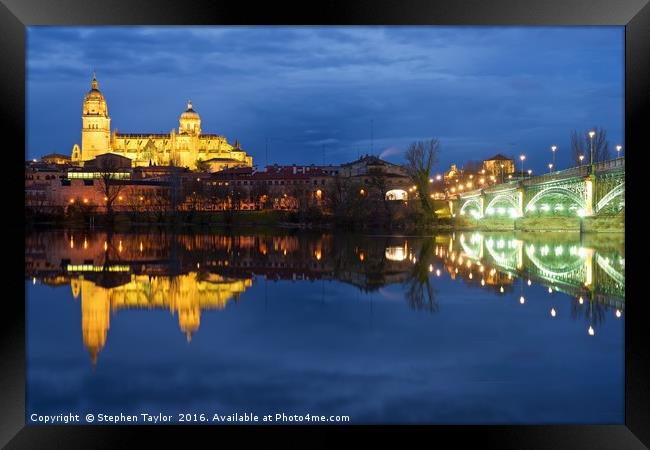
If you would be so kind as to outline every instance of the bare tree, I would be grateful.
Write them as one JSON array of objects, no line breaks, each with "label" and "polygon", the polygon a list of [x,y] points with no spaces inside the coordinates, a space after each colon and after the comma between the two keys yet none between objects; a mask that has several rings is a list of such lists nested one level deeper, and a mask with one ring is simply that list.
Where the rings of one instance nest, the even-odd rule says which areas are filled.
[{"label": "bare tree", "polygon": [[116,160],[112,158],[102,158],[98,163],[97,171],[99,175],[97,186],[97,189],[103,194],[105,203],[107,216],[110,222],[112,220],[114,213],[114,203],[118,198],[125,188],[126,184],[118,178],[119,169],[121,168]]},{"label": "bare tree", "polygon": [[[571,134],[571,152],[574,163],[579,166],[582,163],[587,164],[590,162],[591,148],[591,139],[588,133],[593,130],[595,134],[593,138],[593,162],[604,161],[610,159],[609,144],[606,131],[603,128],[595,127],[590,130],[585,131],[581,133],[574,129]],[[583,156],[583,161],[580,160],[580,156]]]},{"label": "bare tree", "polygon": [[406,163],[405,168],[410,179],[417,188],[417,191],[423,211],[427,218],[433,218],[435,213],[430,196],[430,185],[429,180],[432,169],[437,160],[439,149],[439,141],[434,138],[427,141],[417,141],[410,144],[406,152]]},{"label": "bare tree", "polygon": [[470,160],[465,163],[463,167],[464,172],[470,174],[478,174],[483,167],[483,163],[482,161],[474,160]]}]

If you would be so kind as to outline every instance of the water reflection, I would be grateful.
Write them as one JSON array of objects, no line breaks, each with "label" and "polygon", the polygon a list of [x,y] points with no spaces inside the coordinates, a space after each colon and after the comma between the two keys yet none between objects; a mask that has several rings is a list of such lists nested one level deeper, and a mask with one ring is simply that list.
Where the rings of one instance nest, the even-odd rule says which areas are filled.
[{"label": "water reflection", "polygon": [[400,286],[409,308],[434,313],[440,309],[436,299],[436,280],[445,275],[471,289],[480,289],[498,295],[515,295],[521,305],[526,305],[529,290],[541,285],[547,288],[549,305],[545,317],[552,319],[560,318],[556,295],[561,292],[571,296],[570,318],[584,320],[588,335],[595,335],[606,317],[620,318],[624,310],[625,269],[624,244],[608,238],[594,240],[571,234],[455,233],[426,237],[368,236],[305,233],[291,234],[174,234],[158,232],[120,234],[74,231],[49,231],[28,234],[26,245],[26,278],[32,282],[53,286],[69,285],[73,299],[80,301],[83,342],[94,364],[106,342],[112,316],[125,309],[165,309],[177,318],[179,327],[189,341],[200,326],[202,311],[208,309],[222,310],[231,301],[235,301],[261,277],[267,280],[334,280],[356,286],[362,292],[376,292],[389,285]]}]

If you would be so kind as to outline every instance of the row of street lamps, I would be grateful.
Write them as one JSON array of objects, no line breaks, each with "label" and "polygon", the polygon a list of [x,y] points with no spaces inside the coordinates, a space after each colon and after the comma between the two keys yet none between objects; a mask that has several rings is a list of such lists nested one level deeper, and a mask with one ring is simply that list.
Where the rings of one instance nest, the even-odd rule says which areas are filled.
[{"label": "row of street lamps", "polygon": [[[555,153],[558,147],[555,144],[550,147],[552,154],[552,162],[548,164],[549,172],[551,174],[553,167],[555,167]],[[593,165],[593,139],[596,133],[593,130],[588,133],[590,140],[590,161]],[[525,154],[520,155],[521,165],[521,170],[522,176],[524,173],[524,161],[526,158]],[[620,158],[620,153],[622,149],[622,145],[616,145],[617,158]],[[581,166],[584,159],[584,155],[579,155],[580,165]],[[528,169],[528,176],[532,175],[532,170]]]}]

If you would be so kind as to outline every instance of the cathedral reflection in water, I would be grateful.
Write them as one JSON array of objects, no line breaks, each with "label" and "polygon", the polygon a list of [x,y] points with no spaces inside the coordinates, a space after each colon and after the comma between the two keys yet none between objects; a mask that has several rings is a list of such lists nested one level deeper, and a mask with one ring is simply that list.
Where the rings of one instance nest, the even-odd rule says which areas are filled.
[{"label": "cathedral reflection in water", "polygon": [[[80,302],[83,343],[95,364],[99,353],[106,344],[111,321],[123,309],[151,309],[168,310],[177,318],[179,328],[189,341],[200,328],[202,310],[222,310],[261,278],[268,280],[334,280],[354,285],[364,292],[372,292],[393,284],[404,284],[404,298],[411,308],[432,311],[438,310],[435,294],[436,279],[446,273],[452,279],[466,284],[468,288],[490,290],[494,295],[515,294],[521,304],[525,304],[527,290],[534,285],[544,285],[551,297],[558,291],[572,296],[572,317],[585,317],[587,334],[594,335],[607,314],[620,319],[624,310],[625,269],[624,242],[613,239],[566,234],[530,234],[458,232],[430,237],[378,237],[313,233],[232,235],[228,234],[112,233],[81,231],[46,231],[27,234],[25,275],[35,283],[54,286],[69,285],[74,299]],[[554,319],[559,313],[551,299],[547,317]]]}]

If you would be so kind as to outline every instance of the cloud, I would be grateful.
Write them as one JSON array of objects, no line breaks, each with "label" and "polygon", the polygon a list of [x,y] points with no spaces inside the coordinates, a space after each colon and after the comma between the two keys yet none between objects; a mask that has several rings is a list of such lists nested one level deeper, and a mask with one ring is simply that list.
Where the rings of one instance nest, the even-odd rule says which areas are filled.
[{"label": "cloud", "polygon": [[[281,163],[318,163],[321,156],[304,150],[324,143],[334,162],[342,162],[370,149],[370,121],[374,119],[376,152],[405,146],[413,136],[451,138],[440,142],[445,151],[441,164],[464,157],[481,158],[488,147],[499,151],[515,140],[530,149],[546,147],[550,140],[567,147],[571,127],[604,126],[615,141],[623,141],[623,28],[615,27],[256,27],[229,26],[225,27],[29,27],[27,36],[28,128],[28,155],[36,156],[53,151],[66,153],[79,138],[79,108],[93,68],[97,70],[101,86],[107,98],[114,125],[125,131],[168,130],[175,125],[185,100],[192,97],[208,131],[238,138],[254,158],[264,158],[266,139],[273,143],[272,160]],[[48,115],[53,103],[61,106],[61,117]],[[530,163],[542,166],[546,161],[531,159]]]}]

